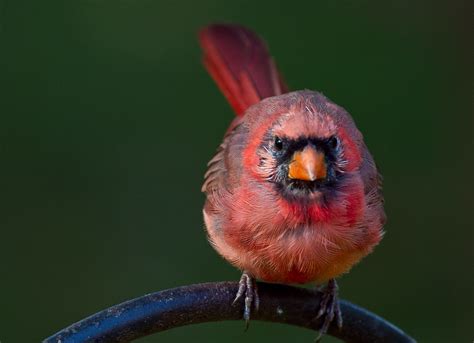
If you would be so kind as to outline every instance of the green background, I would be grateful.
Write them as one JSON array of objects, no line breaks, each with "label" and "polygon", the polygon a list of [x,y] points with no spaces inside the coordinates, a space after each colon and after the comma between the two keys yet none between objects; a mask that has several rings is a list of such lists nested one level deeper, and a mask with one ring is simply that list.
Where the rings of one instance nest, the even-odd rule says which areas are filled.
[{"label": "green background", "polygon": [[[471,20],[467,2],[393,1],[231,1],[83,0],[71,1],[2,0],[0,10],[0,342],[37,342],[71,323],[111,305],[151,292],[186,284],[239,278],[239,273],[220,258],[206,242],[201,214],[204,196],[199,192],[204,171],[234,114],[201,65],[195,30],[214,21],[238,22],[252,27],[267,40],[291,89],[317,89],[352,113],[385,177],[386,208],[389,219],[384,240],[374,253],[340,280],[341,296],[381,315],[423,342],[471,342],[473,338],[472,247],[472,145],[471,40],[467,28]],[[312,342],[315,332],[283,325],[255,322],[245,334],[243,322],[226,322],[184,327],[140,340],[144,342]]]}]

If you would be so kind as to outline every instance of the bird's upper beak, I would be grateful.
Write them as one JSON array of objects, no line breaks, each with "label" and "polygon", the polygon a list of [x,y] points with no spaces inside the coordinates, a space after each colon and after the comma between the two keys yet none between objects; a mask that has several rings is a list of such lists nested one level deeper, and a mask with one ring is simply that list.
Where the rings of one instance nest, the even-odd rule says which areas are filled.
[{"label": "bird's upper beak", "polygon": [[288,178],[305,181],[313,181],[326,178],[327,174],[327,170],[324,153],[317,150],[311,145],[307,145],[302,151],[298,151],[293,155],[293,159],[289,165]]}]

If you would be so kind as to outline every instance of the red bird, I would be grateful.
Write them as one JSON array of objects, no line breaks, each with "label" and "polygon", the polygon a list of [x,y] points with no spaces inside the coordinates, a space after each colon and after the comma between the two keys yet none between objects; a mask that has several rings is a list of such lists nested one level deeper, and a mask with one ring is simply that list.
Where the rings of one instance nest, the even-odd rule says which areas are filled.
[{"label": "red bird", "polygon": [[205,66],[237,114],[215,156],[209,162],[202,191],[206,194],[204,218],[210,242],[220,255],[243,272],[236,299],[245,297],[244,319],[248,322],[252,306],[258,310],[258,297],[255,280],[288,284],[321,283],[328,282],[317,317],[325,316],[319,337],[326,332],[333,318],[341,327],[342,319],[337,299],[337,285],[335,279],[372,251],[382,238],[385,219],[380,175],[359,131],[349,113],[320,93],[307,90],[289,92],[264,42],[252,31],[238,25],[211,25],[201,30],[199,36],[204,55]]}]

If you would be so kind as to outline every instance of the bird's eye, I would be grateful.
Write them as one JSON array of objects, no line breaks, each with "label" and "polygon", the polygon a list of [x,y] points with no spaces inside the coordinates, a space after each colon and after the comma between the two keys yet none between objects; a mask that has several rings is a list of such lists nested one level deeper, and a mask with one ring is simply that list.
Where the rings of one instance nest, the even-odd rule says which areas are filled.
[{"label": "bird's eye", "polygon": [[336,149],[339,145],[339,139],[335,136],[333,136],[328,139],[328,146],[332,149]]},{"label": "bird's eye", "polygon": [[279,151],[283,149],[283,143],[282,139],[277,136],[276,136],[274,140],[274,145],[275,149]]}]

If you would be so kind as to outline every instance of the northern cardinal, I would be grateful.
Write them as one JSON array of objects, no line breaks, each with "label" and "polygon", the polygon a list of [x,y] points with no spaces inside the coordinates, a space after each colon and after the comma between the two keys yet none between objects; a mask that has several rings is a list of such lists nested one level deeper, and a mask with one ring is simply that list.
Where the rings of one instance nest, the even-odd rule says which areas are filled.
[{"label": "northern cardinal", "polygon": [[346,272],[362,258],[369,254],[382,238],[385,219],[380,175],[359,131],[349,113],[320,93],[307,90],[289,92],[264,42],[252,31],[237,25],[211,25],[201,30],[199,36],[204,55],[204,65],[228,100],[237,115],[231,124],[216,154],[209,162],[202,190],[207,195],[203,212],[209,240],[218,253],[243,272],[236,297],[245,299],[244,318],[248,324],[252,307],[258,310],[259,300],[255,280],[284,284],[327,283],[317,316],[324,318],[318,339],[326,332],[332,320],[336,319],[338,326],[342,327],[342,319],[338,303],[336,277]]}]

